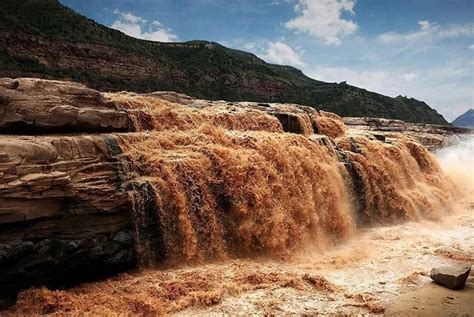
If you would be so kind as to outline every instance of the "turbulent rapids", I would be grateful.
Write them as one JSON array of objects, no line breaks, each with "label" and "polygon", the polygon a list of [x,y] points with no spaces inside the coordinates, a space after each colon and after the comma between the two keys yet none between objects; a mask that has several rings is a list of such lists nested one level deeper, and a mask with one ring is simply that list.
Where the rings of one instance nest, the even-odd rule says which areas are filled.
[{"label": "turbulent rapids", "polygon": [[455,186],[441,171],[434,157],[420,145],[404,138],[382,142],[370,135],[347,133],[343,123],[336,115],[298,106],[249,104],[239,106],[223,103],[182,105],[156,97],[125,94],[110,94],[112,100],[130,112],[138,129],[148,131],[137,135],[128,135],[118,138],[130,163],[127,169],[132,178],[133,196],[139,252],[143,264],[155,264],[163,260],[170,262],[190,262],[262,255],[285,258],[306,245],[328,246],[348,238],[360,226],[396,223],[410,220],[435,219],[447,211],[456,192]]},{"label": "turbulent rapids", "polygon": [[175,314],[325,314],[380,313],[401,293],[427,283],[426,266],[474,261],[473,183],[465,168],[472,168],[472,139],[435,153],[427,150],[447,146],[459,131],[439,126],[422,126],[375,118],[341,118],[334,114],[296,105],[196,100],[178,93],[160,92],[144,95],[128,93],[100,93],[75,83],[26,79],[0,79],[0,99],[6,110],[0,120],[0,304],[14,305],[6,312],[14,315],[35,314]]}]

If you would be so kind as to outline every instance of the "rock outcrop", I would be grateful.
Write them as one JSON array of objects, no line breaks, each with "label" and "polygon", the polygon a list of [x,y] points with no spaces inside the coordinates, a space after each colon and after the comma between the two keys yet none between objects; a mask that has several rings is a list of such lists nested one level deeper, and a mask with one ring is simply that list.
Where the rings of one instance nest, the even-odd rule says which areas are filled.
[{"label": "rock outcrop", "polygon": [[0,133],[35,134],[58,132],[64,133],[85,132],[97,132],[128,131],[132,129],[128,115],[125,111],[117,109],[113,103],[106,101],[100,93],[81,84],[72,82],[50,81],[35,79],[11,79],[5,78],[0,80]]},{"label": "rock outcrop", "polygon": [[119,109],[99,92],[73,82],[50,81],[28,78],[14,80],[4,77],[0,82],[0,134],[0,295],[11,294],[20,289],[32,285],[43,284],[63,286],[67,284],[109,274],[115,271],[135,266],[137,262],[130,211],[130,201],[127,191],[123,187],[122,153],[113,134],[98,134],[94,132],[116,132],[133,130],[133,124],[127,112]]},{"label": "rock outcrop", "polygon": [[460,136],[474,133],[469,129],[456,127],[448,125],[422,124],[410,123],[398,120],[378,118],[358,117],[344,117],[343,121],[348,128],[354,130],[366,131],[378,138],[383,139],[397,138],[404,137],[408,137],[415,141],[420,143],[430,150],[434,150],[448,146],[458,141]]},{"label": "rock outcrop", "polygon": [[56,136],[0,136],[0,294],[11,293],[20,288],[36,284],[69,282],[87,279],[102,275],[108,272],[134,266],[136,262],[130,215],[130,205],[126,191],[121,188],[120,149],[112,135],[85,135],[69,136],[60,135]]}]

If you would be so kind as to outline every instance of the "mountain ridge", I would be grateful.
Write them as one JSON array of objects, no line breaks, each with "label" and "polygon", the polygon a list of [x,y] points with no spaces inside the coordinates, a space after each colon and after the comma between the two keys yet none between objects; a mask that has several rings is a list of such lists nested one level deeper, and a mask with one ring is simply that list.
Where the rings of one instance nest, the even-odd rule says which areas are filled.
[{"label": "mountain ridge", "polygon": [[[449,124],[444,118],[423,101],[400,96],[393,98],[343,83],[328,83],[312,79],[294,67],[269,64],[251,53],[228,48],[214,42],[200,41],[177,42],[175,48],[168,44],[143,40],[130,37],[121,32],[102,25],[69,9],[56,0],[3,0],[0,4],[0,48],[0,70],[3,76],[14,77],[36,77],[54,79],[70,79],[84,83],[95,89],[115,91],[128,90],[139,92],[148,92],[160,90],[172,90],[199,98],[216,100],[296,103],[334,112],[344,116],[384,117],[412,122]],[[208,48],[205,44],[211,44],[213,48]],[[178,45],[189,45],[187,49]]]},{"label": "mountain ridge", "polygon": [[456,119],[452,121],[452,125],[456,127],[461,127],[474,129],[474,109],[472,108],[467,111],[461,115],[456,118]]}]

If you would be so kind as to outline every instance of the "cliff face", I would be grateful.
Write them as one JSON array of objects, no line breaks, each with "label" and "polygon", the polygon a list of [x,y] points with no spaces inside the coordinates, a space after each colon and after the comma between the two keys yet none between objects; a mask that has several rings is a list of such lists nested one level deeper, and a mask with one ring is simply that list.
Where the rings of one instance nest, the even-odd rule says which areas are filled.
[{"label": "cliff face", "polygon": [[34,137],[0,136],[0,278],[1,282],[0,295],[11,294],[20,288],[38,284],[61,285],[92,279],[134,266],[137,260],[133,245],[132,224],[129,211],[130,205],[126,192],[120,189],[119,164],[117,157],[119,153],[113,139],[105,135],[92,136],[66,136]]},{"label": "cliff face", "polygon": [[[293,104],[212,101],[197,99],[174,92],[157,92],[149,94],[121,93],[101,93],[77,83],[26,78],[15,79],[3,78],[0,82],[0,255],[0,295],[10,295],[20,289],[32,285],[65,286],[136,266],[139,262],[145,265],[165,261],[202,261],[210,258],[247,255],[262,252],[272,254],[289,252],[307,239],[322,239],[321,231],[333,239],[343,239],[358,226],[422,217],[427,210],[436,210],[438,202],[428,202],[420,192],[423,209],[413,210],[418,198],[410,197],[415,203],[405,202],[404,186],[398,185],[387,190],[401,206],[391,212],[391,205],[381,206],[384,200],[374,198],[370,183],[384,176],[384,186],[390,186],[393,177],[384,170],[403,163],[404,178],[414,186],[412,176],[424,180],[427,173],[438,173],[427,152],[415,140],[434,148],[446,145],[461,130],[442,126],[415,125],[393,120],[345,118],[345,125],[338,115]],[[388,160],[372,161],[375,157],[363,155],[374,152],[386,157],[398,153],[388,167],[381,166]],[[446,189],[436,197],[448,199],[447,183],[438,183],[435,188]],[[349,192],[357,192],[357,202],[349,199]],[[356,211],[357,219],[353,219],[348,206]],[[268,212],[280,215],[276,223]],[[283,217],[279,210],[289,210]],[[322,186],[324,191],[311,191]],[[287,224],[279,228],[279,220]],[[399,178],[395,184],[405,184]]]},{"label": "cliff face", "polygon": [[173,90],[199,98],[221,100],[296,103],[334,112],[344,116],[366,116],[399,119],[411,122],[447,124],[443,117],[423,102],[403,97],[392,98],[342,83],[327,83],[311,79],[293,67],[268,64],[252,54],[227,48],[213,42],[213,49],[206,48],[208,42],[196,41],[168,46],[153,42],[135,39],[96,23],[63,6],[56,0],[5,0],[0,3],[0,52],[0,70],[4,76],[15,77],[30,76],[54,79],[71,79],[99,90],[115,91],[124,90],[140,92],[150,92],[160,90]]},{"label": "cliff face", "polygon": [[[129,127],[127,114],[106,103],[98,92],[73,83],[27,79],[16,81],[0,78],[0,114],[0,196],[0,295],[11,294],[20,288],[35,284],[48,284],[52,285],[72,283],[108,274],[134,266],[137,261],[133,246],[132,223],[130,217],[130,203],[126,191],[122,188],[121,151],[112,135],[87,133],[93,131],[126,131]],[[53,133],[46,136],[25,136],[24,134]]]}]

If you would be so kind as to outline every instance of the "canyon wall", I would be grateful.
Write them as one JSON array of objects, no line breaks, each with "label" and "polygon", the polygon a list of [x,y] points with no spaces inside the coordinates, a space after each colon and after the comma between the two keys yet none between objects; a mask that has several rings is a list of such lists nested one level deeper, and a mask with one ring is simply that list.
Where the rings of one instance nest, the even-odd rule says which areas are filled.
[{"label": "canyon wall", "polygon": [[7,295],[31,285],[65,286],[141,265],[187,263],[254,255],[284,258],[308,244],[331,245],[348,238],[360,227],[426,218],[435,219],[448,211],[457,189],[440,170],[435,159],[422,144],[432,148],[444,146],[461,131],[449,128],[436,129],[418,126],[408,133],[388,129],[384,119],[341,118],[334,114],[299,105],[197,100],[185,95],[171,92],[158,92],[149,94],[117,93],[101,93],[76,83],[25,78],[14,80],[0,78],[0,268],[0,294]]}]

